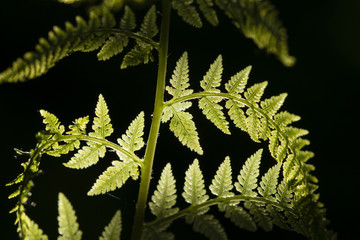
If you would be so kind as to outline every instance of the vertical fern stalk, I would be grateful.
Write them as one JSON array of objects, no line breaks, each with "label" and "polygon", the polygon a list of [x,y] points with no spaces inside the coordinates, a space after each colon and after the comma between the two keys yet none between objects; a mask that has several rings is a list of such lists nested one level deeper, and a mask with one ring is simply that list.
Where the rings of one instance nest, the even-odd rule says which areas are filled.
[{"label": "vertical fern stalk", "polygon": [[141,238],[143,226],[145,210],[146,206],[154,158],[158,135],[160,127],[162,113],[164,105],[164,93],[166,76],[167,60],[170,22],[171,0],[164,0],[162,3],[162,16],[160,34],[159,59],[158,74],[156,90],[154,109],[152,122],[148,140],[144,160],[144,165],[141,174],[141,180],[134,221],[132,235],[132,240],[140,240]]}]

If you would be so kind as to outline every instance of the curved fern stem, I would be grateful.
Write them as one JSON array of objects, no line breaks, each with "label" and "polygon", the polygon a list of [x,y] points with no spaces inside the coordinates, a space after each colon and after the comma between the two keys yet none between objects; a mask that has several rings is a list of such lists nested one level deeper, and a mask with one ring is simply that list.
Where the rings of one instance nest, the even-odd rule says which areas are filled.
[{"label": "curved fern stem", "polygon": [[177,219],[183,217],[192,212],[196,212],[197,209],[201,209],[215,205],[223,203],[227,203],[243,201],[256,203],[260,203],[274,206],[275,207],[286,211],[296,217],[301,216],[297,212],[290,208],[275,201],[272,201],[262,197],[253,197],[240,195],[236,195],[236,196],[224,198],[220,197],[213,199],[208,200],[200,204],[196,205],[192,205],[172,215],[154,220],[145,224],[146,227],[150,227],[163,224],[164,223],[172,222]]},{"label": "curved fern stem", "polygon": [[164,107],[164,93],[166,77],[167,60],[168,48],[169,34],[170,20],[171,0],[164,0],[162,3],[162,16],[160,34],[159,57],[158,77],[157,82],[153,117],[145,154],[144,161],[144,165],[141,172],[141,180],[133,226],[132,236],[131,240],[140,240],[142,236],[145,210],[147,203],[151,175],[155,152],[159,130],[160,129],[161,117]]},{"label": "curved fern stem", "polygon": [[[280,128],[264,111],[247,100],[243,98],[238,97],[228,93],[224,93],[204,92],[197,92],[199,93],[194,93],[184,96],[176,98],[171,99],[173,100],[167,101],[164,105],[164,107],[168,107],[176,103],[183,102],[195,99],[199,99],[205,97],[219,97],[225,99],[231,99],[247,106],[264,117],[280,134],[281,137],[285,140],[286,144],[291,152],[296,155],[296,151],[290,146],[289,141],[289,140],[280,129]],[[301,164],[301,162],[298,163]]]},{"label": "curved fern stem", "polygon": [[105,29],[98,29],[94,32],[99,32],[110,33],[119,34],[119,35],[135,39],[151,45],[156,49],[158,50],[159,48],[159,43],[156,42],[150,38],[141,35],[135,32],[132,32],[128,30],[118,29],[120,28]]}]

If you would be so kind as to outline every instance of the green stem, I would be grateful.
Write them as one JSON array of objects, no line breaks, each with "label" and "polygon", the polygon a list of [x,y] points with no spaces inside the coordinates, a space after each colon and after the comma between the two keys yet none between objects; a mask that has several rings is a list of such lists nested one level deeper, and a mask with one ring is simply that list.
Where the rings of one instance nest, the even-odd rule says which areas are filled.
[{"label": "green stem", "polygon": [[164,93],[166,76],[169,32],[170,20],[171,0],[162,0],[162,19],[160,33],[159,58],[158,76],[157,83],[153,117],[145,154],[143,167],[141,173],[141,179],[139,193],[137,202],[132,234],[131,240],[140,240],[142,235],[145,211],[147,203],[147,200],[149,189],[152,169],[159,130],[160,129],[161,117],[164,106]]}]

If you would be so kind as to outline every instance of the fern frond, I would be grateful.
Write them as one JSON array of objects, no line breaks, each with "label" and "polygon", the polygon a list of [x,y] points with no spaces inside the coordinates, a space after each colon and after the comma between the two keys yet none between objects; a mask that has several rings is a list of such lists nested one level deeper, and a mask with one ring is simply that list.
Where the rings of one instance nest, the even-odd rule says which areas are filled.
[{"label": "fern frond", "polygon": [[203,154],[203,151],[200,145],[199,140],[198,133],[197,133],[195,124],[190,113],[181,111],[177,111],[173,106],[169,108],[171,108],[173,116],[171,119],[170,124],[170,129],[179,140],[182,144],[188,147],[199,154]]},{"label": "fern frond", "polygon": [[58,217],[59,229],[58,227],[59,235],[58,240],[80,240],[82,236],[82,232],[79,228],[79,224],[77,222],[77,216],[76,218],[75,212],[71,204],[68,199],[67,199],[63,193],[59,193],[58,206],[58,213],[59,213]]},{"label": "fern frond", "polygon": [[150,38],[150,39],[154,37],[158,34],[159,31],[156,22],[156,9],[154,4],[148,11],[145,16],[143,21],[141,25],[139,34],[146,37]]},{"label": "fern frond", "polygon": [[216,12],[213,8],[214,3],[213,2],[212,0],[196,0],[199,6],[199,8],[208,22],[212,25],[214,26],[218,26],[219,22]]},{"label": "fern frond", "polygon": [[[140,112],[138,116],[132,121],[130,125],[126,131],[126,134],[123,134],[121,138],[118,139],[118,142],[121,147],[126,150],[132,153],[141,149],[145,144],[143,140],[144,128],[144,112]],[[123,154],[119,152],[116,153],[119,155],[120,159],[124,160],[124,161],[128,159],[128,157]]]},{"label": "fern frond", "polygon": [[167,92],[175,98],[185,96],[190,94],[194,91],[193,90],[187,88],[190,86],[189,81],[189,76],[188,71],[189,73],[188,64],[188,56],[187,52],[184,52],[180,59],[177,61],[176,66],[173,72],[172,77],[170,80],[171,87],[169,86],[166,87]]},{"label": "fern frond", "polygon": [[197,205],[202,203],[206,201],[209,197],[206,193],[205,185],[204,184],[203,175],[200,169],[199,163],[197,159],[196,158],[185,173],[185,178],[184,191],[182,195],[186,202],[190,203],[192,205]]},{"label": "fern frond", "polygon": [[126,162],[117,161],[113,161],[112,164],[113,166],[108,167],[98,178],[95,183],[91,188],[91,189],[88,193],[90,196],[102,194],[112,191],[123,186],[123,184],[127,181],[130,176],[135,180],[137,179],[139,174],[138,165],[132,161]]},{"label": "fern frond", "polygon": [[231,191],[233,187],[232,182],[232,171],[230,163],[230,158],[226,157],[222,164],[219,167],[212,181],[212,183],[209,187],[210,191],[215,195],[220,198],[224,198],[233,196],[235,194],[229,191]]},{"label": "fern frond", "polygon": [[245,98],[250,102],[252,103],[256,103],[260,101],[261,98],[268,83],[267,81],[264,82],[255,84],[249,88],[247,90],[244,94]]},{"label": "fern frond", "polygon": [[215,3],[220,7],[233,22],[233,23],[238,29],[242,31],[245,36],[252,39],[260,49],[264,48],[269,52],[275,54],[282,63],[286,66],[292,66],[295,62],[295,58],[289,55],[288,50],[286,29],[283,26],[278,16],[278,12],[272,4],[268,0],[258,1],[242,1],[220,0],[215,0]]},{"label": "fern frond", "polygon": [[280,108],[283,104],[287,96],[286,92],[278,96],[274,96],[268,99],[266,99],[259,103],[263,111],[265,111],[268,115],[272,116],[275,115]]},{"label": "fern frond", "polygon": [[155,190],[153,195],[151,198],[152,202],[149,203],[149,206],[152,213],[159,218],[168,216],[176,213],[180,209],[172,207],[176,204],[176,197],[177,199],[176,190],[176,182],[172,173],[171,166],[169,162],[163,170],[159,181],[157,186],[157,190]]},{"label": "fern frond", "polygon": [[247,116],[245,120],[246,126],[246,130],[253,141],[257,142],[261,142],[259,140],[260,134],[261,120],[260,120],[262,116],[256,111],[252,108],[249,108],[246,112],[248,116]]},{"label": "fern frond", "polygon": [[21,217],[22,227],[22,231],[23,236],[22,236],[24,240],[48,240],[48,239],[47,235],[44,234],[42,229],[38,228],[40,227],[24,213],[23,213]]},{"label": "fern frond", "polygon": [[202,234],[211,240],[224,240],[228,239],[223,227],[222,226],[219,221],[212,215],[198,215],[200,216],[196,216],[193,225],[193,230]]},{"label": "fern frond", "polygon": [[57,134],[61,135],[65,130],[64,126],[62,125],[61,124],[59,120],[55,115],[48,112],[44,110],[40,110],[40,113],[43,118],[43,122],[46,126],[45,127],[46,130],[53,134]]},{"label": "fern frond", "polygon": [[113,217],[110,222],[105,228],[102,234],[102,236],[98,239],[101,240],[120,240],[120,236],[122,228],[121,212],[118,210]]},{"label": "fern frond", "polygon": [[202,26],[202,22],[198,12],[197,11],[195,7],[191,5],[193,2],[193,0],[185,1],[187,0],[173,0],[172,3],[172,7],[176,10],[177,10],[178,15],[186,22],[194,27],[199,28],[203,27]]},{"label": "fern frond", "polygon": [[279,172],[280,174],[281,163],[279,163],[277,164],[268,170],[268,172],[263,176],[258,188],[258,193],[266,199],[270,199],[273,200],[274,198],[274,193],[275,195],[278,182]]},{"label": "fern frond", "polygon": [[[129,40],[128,36],[121,34],[114,34],[114,36],[110,36],[97,55],[98,59],[101,60],[107,60],[112,57],[122,52],[124,48],[128,45],[129,41]],[[131,9],[127,6],[125,6],[123,16],[120,22],[120,29],[124,31],[129,31],[133,30],[136,26],[135,17],[135,15]]]},{"label": "fern frond", "polygon": [[108,113],[109,111],[106,103],[103,96],[100,93],[98,100],[95,111],[96,116],[94,119],[92,128],[95,132],[89,133],[90,136],[104,139],[112,134],[113,132],[112,124],[109,122],[111,121]]},{"label": "fern frond", "polygon": [[200,84],[202,88],[206,92],[216,92],[214,93],[220,92],[220,90],[216,88],[221,85],[221,78],[223,70],[222,60],[222,56],[220,54],[215,61],[210,66],[210,68],[204,77],[202,81],[200,81]]},{"label": "fern frond", "polygon": [[[121,65],[121,69],[127,68],[129,66],[135,66],[143,63],[146,64],[150,61],[153,61],[152,50],[153,50],[153,46],[149,44],[139,40],[138,39],[136,45],[125,55]],[[159,30],[156,24],[156,9],[154,4],[147,12],[141,25],[140,30],[137,34],[147,39],[151,39],[156,36]]]},{"label": "fern frond", "polygon": [[[57,26],[54,26],[52,31],[48,32],[48,39],[40,38],[39,42],[36,46],[34,51],[24,54],[23,58],[19,58],[14,62],[11,67],[0,73],[0,83],[9,82],[17,82],[38,77],[44,74],[56,64],[57,62],[75,52],[80,51],[86,52],[95,50],[100,47],[109,35],[109,30],[112,26],[108,20],[112,17],[111,13],[104,10],[102,14],[104,16],[99,16],[92,12],[90,14],[89,21],[87,22],[82,18],[78,16],[76,18],[76,26],[74,26],[69,22],[65,22],[65,31]],[[98,29],[102,29],[100,33]]]},{"label": "fern frond", "polygon": [[245,106],[243,104],[233,100],[229,99],[226,103],[225,107],[228,109],[229,109],[228,114],[229,115],[231,120],[234,122],[235,126],[246,132],[247,130],[247,125],[246,116],[244,112],[241,108]]},{"label": "fern frond", "polygon": [[245,196],[249,196],[253,197],[257,195],[257,193],[253,191],[257,186],[257,178],[259,174],[259,167],[263,150],[259,149],[256,153],[249,157],[243,166],[237,178],[238,182],[235,183],[235,187],[238,192]]},{"label": "fern frond", "polygon": [[244,69],[238,72],[238,73],[231,77],[229,81],[225,85],[225,89],[226,89],[228,93],[233,94],[237,93],[238,94],[242,93],[244,90],[246,86],[252,66],[249,66]]}]

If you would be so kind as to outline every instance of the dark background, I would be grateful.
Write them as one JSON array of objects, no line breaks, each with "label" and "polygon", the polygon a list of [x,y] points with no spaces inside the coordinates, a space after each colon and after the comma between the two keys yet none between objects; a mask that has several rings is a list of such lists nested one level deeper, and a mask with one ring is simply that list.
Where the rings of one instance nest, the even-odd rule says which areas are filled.
[{"label": "dark background", "polygon": [[[206,23],[203,29],[198,30],[190,27],[173,14],[169,53],[169,78],[176,61],[184,51],[188,51],[192,88],[199,90],[199,82],[211,63],[221,52],[224,62],[224,82],[241,69],[251,64],[253,68],[249,84],[269,80],[265,98],[284,92],[290,93],[283,108],[303,118],[296,126],[310,130],[308,137],[312,143],[307,149],[316,153],[312,163],[317,167],[314,173],[319,179],[320,200],[326,205],[330,228],[338,232],[340,239],[357,239],[359,202],[356,194],[360,186],[358,178],[359,161],[356,137],[358,130],[358,87],[360,64],[359,58],[360,50],[360,0],[304,1],[273,1],[288,32],[290,54],[296,56],[297,62],[294,67],[286,68],[275,57],[257,49],[252,41],[243,37],[222,14],[220,26],[215,28]],[[0,239],[17,239],[16,228],[12,224],[16,217],[7,213],[15,204],[15,200],[7,200],[7,196],[16,188],[4,186],[22,170],[20,163],[27,159],[20,157],[14,158],[14,147],[27,150],[35,146],[35,133],[43,128],[38,110],[45,109],[57,115],[65,125],[69,125],[75,118],[88,115],[92,118],[98,95],[102,93],[107,101],[115,131],[110,140],[116,141],[139,112],[144,110],[146,115],[146,134],[149,130],[156,79],[156,63],[120,71],[121,55],[106,62],[97,62],[96,53],[78,53],[62,61],[45,76],[29,82],[16,84],[5,84],[0,86],[0,129],[1,175],[0,179],[1,207]],[[29,207],[28,213],[53,240],[57,237],[57,193],[63,191],[75,208],[80,226],[84,233],[83,239],[96,239],[119,207],[122,211],[124,228],[123,240],[130,232],[133,213],[139,182],[128,181],[122,189],[113,192],[113,196],[86,197],[86,193],[99,175],[116,157],[112,152],[96,166],[80,171],[63,168],[61,164],[69,159],[71,155],[61,159],[44,157],[41,166],[44,173],[36,179],[31,199],[37,207]],[[218,166],[227,154],[231,157],[235,180],[243,161],[261,147],[266,148],[266,144],[254,144],[247,135],[232,127],[232,136],[224,136],[193,107],[193,112],[205,154],[200,157],[179,144],[166,125],[162,127],[153,176],[157,182],[161,170],[168,161],[172,162],[180,196],[185,171],[194,158],[198,158],[208,186]],[[2,2],[0,8],[0,71],[4,70],[17,58],[27,51],[32,50],[40,37],[46,35],[53,25],[62,26],[67,19],[74,23],[75,14],[85,16],[83,8],[68,7],[49,0],[13,0]],[[256,238],[265,235],[261,230],[253,235],[228,225],[228,234]],[[185,234],[191,229],[180,220],[172,228],[180,230],[179,240],[187,236],[190,240],[199,237]],[[281,239],[304,239],[298,235],[285,233],[276,229],[267,236],[275,236]],[[273,163],[265,153],[262,165],[265,169]],[[178,201],[182,207],[183,201],[179,195]]]}]

